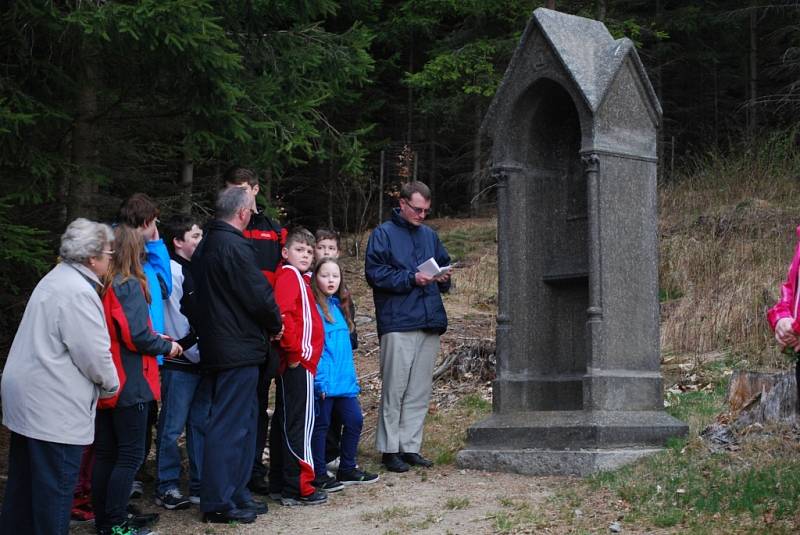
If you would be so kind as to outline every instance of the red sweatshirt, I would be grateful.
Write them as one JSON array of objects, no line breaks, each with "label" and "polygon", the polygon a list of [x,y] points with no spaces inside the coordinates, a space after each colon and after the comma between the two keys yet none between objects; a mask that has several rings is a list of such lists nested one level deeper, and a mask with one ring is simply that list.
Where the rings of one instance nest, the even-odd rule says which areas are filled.
[{"label": "red sweatshirt", "polygon": [[302,276],[297,268],[290,265],[284,265],[279,268],[275,283],[275,301],[280,309],[284,327],[284,332],[279,342],[280,363],[277,373],[282,374],[288,366],[298,362],[313,375],[316,374],[316,368],[322,352],[324,341],[324,329],[310,285],[311,271]]}]

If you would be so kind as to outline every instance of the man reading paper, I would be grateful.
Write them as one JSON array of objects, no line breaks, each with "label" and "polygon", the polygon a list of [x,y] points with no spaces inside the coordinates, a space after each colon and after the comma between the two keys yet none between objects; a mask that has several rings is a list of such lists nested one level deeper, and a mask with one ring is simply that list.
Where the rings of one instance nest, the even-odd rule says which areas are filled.
[{"label": "man reading paper", "polygon": [[450,258],[435,231],[422,223],[430,212],[431,196],[429,188],[421,182],[413,181],[402,186],[399,207],[394,209],[391,219],[378,226],[371,234],[365,258],[366,278],[373,290],[380,347],[380,365],[382,388],[376,439],[377,449],[383,453],[382,462],[389,471],[404,472],[412,465],[430,467],[433,463],[420,455],[423,427],[431,393],[433,372],[439,349],[439,337],[447,329],[447,318],[441,296],[450,286],[450,270],[435,276],[417,269],[429,259],[433,259],[437,266],[449,266]]}]

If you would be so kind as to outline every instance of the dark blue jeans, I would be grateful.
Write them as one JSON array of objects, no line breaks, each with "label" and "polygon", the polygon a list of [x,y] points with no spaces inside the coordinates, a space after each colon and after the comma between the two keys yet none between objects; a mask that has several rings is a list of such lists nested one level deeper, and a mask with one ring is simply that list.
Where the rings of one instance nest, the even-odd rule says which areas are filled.
[{"label": "dark blue jeans", "polygon": [[210,398],[206,388],[201,386],[201,374],[171,369],[161,369],[161,409],[158,421],[157,446],[157,494],[162,495],[171,489],[180,489],[181,455],[177,440],[186,428],[186,446],[189,463],[190,483],[189,490],[190,494],[199,496],[204,440],[204,427],[209,414]]},{"label": "dark blue jeans", "polygon": [[206,427],[202,469],[201,506],[202,512],[223,512],[239,506],[251,500],[252,496],[247,488],[253,465],[257,419],[257,394],[258,366],[247,366],[221,371],[205,376],[203,388],[207,388],[211,396],[211,405]]},{"label": "dark blue jeans", "polygon": [[83,446],[62,444],[34,439],[12,432],[10,441],[8,475],[2,511],[0,515],[0,533],[5,534],[58,535],[68,535],[70,522],[70,512],[73,496],[73,490],[76,485]]},{"label": "dark blue jeans", "polygon": [[142,403],[131,406],[97,410],[95,433],[95,462],[92,480],[92,497],[96,528],[106,529],[123,523],[127,518],[127,506],[134,477],[144,459],[146,430],[148,418],[148,404]]},{"label": "dark blue jeans", "polygon": [[315,411],[316,415],[312,439],[312,446],[315,474],[319,477],[326,473],[326,441],[332,417],[335,413],[343,426],[341,437],[341,445],[339,471],[348,472],[356,468],[356,457],[358,444],[363,424],[363,418],[361,408],[357,397],[327,397],[321,400],[318,396],[315,400]]}]

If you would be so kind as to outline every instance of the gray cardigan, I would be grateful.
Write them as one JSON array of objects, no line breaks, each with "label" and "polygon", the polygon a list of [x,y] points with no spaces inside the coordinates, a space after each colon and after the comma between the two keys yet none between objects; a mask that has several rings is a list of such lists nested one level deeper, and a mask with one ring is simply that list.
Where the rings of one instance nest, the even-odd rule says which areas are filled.
[{"label": "gray cardigan", "polygon": [[84,445],[93,443],[95,408],[101,391],[116,391],[120,385],[110,350],[110,339],[100,298],[95,287],[99,282],[95,274],[81,264],[61,263],[42,278],[31,295],[9,353],[0,384],[4,425],[12,431],[30,438],[65,444]]}]

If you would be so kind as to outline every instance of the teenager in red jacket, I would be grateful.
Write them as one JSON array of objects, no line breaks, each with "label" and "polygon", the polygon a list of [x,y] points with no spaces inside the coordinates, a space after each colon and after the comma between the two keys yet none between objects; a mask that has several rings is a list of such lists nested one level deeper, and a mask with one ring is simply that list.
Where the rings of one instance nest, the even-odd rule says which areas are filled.
[{"label": "teenager in red jacket", "polygon": [[305,229],[299,227],[288,235],[282,254],[285,263],[279,270],[275,285],[275,298],[280,309],[285,330],[279,344],[280,363],[278,369],[276,405],[270,437],[270,449],[271,453],[269,478],[270,494],[284,505],[312,505],[324,503],[328,496],[311,485],[315,479],[311,440],[314,423],[314,377],[324,342],[324,329],[310,285],[311,268],[315,241],[313,235]]},{"label": "teenager in red jacket", "polygon": [[144,460],[145,442],[149,403],[160,398],[158,367],[155,355],[164,354],[174,358],[182,352],[180,344],[168,340],[153,331],[148,308],[150,294],[141,261],[144,250],[144,239],[137,230],[126,225],[119,225],[115,230],[115,246],[102,300],[111,342],[111,354],[119,376],[120,386],[116,396],[99,400],[95,427],[95,462],[92,481],[92,495],[97,533],[101,535],[125,531],[133,535],[144,535],[152,532],[148,529],[128,525],[127,506],[134,475]]}]

